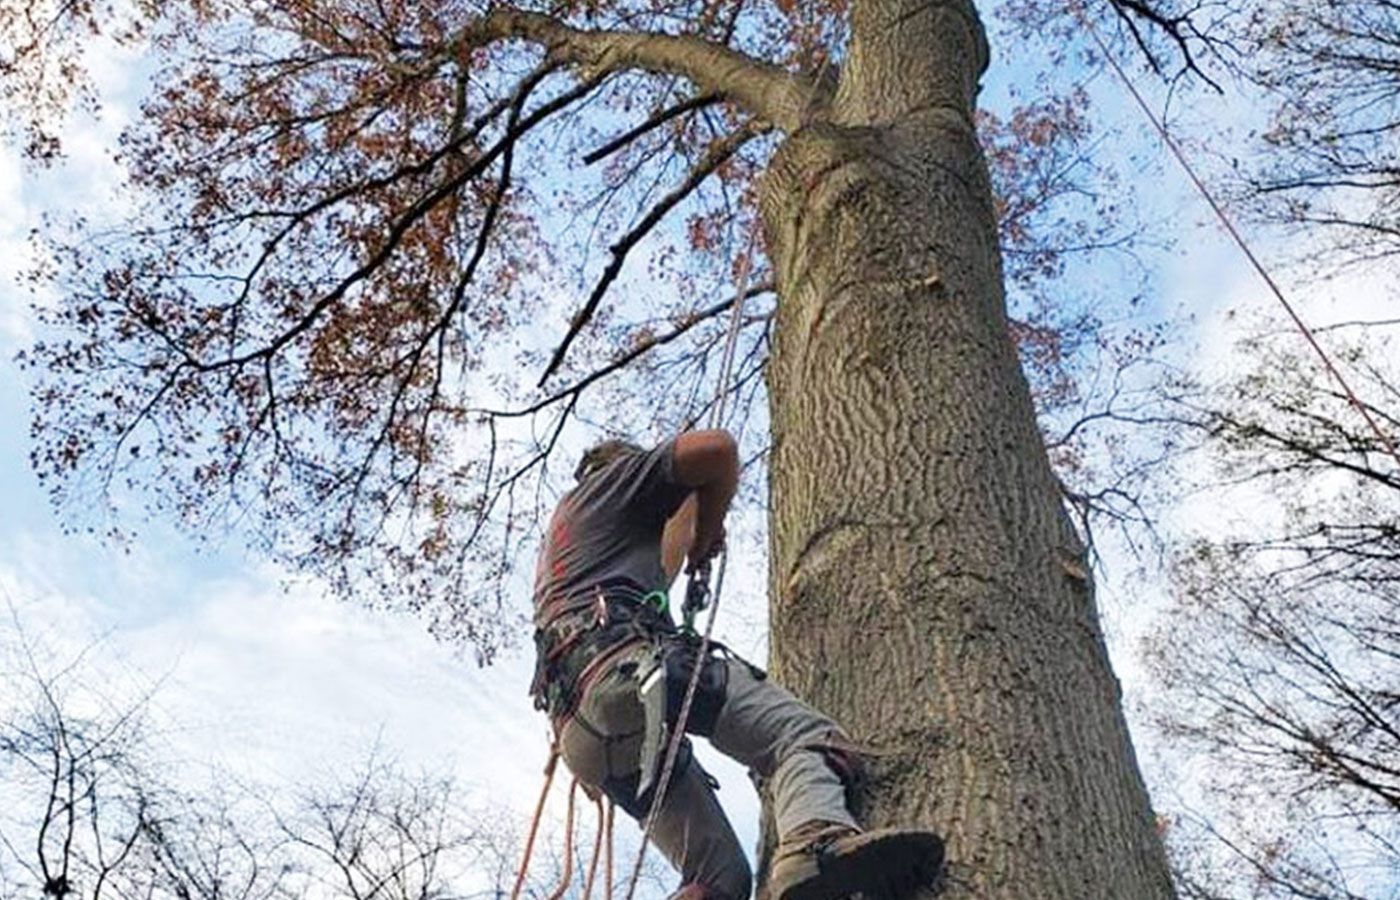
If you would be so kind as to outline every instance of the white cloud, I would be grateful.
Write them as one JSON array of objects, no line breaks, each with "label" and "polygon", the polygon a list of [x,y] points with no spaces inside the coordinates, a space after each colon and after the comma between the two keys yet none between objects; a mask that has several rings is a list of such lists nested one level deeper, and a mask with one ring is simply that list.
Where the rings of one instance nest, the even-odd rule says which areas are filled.
[{"label": "white cloud", "polygon": [[[140,596],[136,572],[151,572],[150,560],[136,560],[131,572],[112,571],[112,593],[66,591],[54,556],[32,542],[9,545],[36,564],[19,565],[9,552],[0,557],[0,591],[15,601],[28,630],[67,657],[100,637],[89,657],[102,681],[137,686],[160,682],[152,705],[166,755],[202,772],[213,766],[249,781],[291,787],[354,768],[376,746],[409,770],[450,770],[470,789],[466,803],[508,809],[523,828],[539,792],[549,745],[548,725],[526,695],[531,663],[528,653],[514,655],[485,670],[459,658],[426,635],[418,621],[368,612],[333,600],[307,585],[282,593],[262,573],[224,581],[151,577],[146,589],[157,596]],[[724,782],[723,798],[747,847],[757,840],[757,800],[741,768],[702,748],[702,763]],[[542,840],[559,842],[568,775],[561,767]],[[112,561],[96,558],[88,564],[100,567]]]},{"label": "white cloud", "polygon": [[27,168],[17,147],[0,143],[0,235],[0,355],[8,356],[32,342],[35,334],[30,304],[51,299],[43,288],[36,298],[20,280],[37,260],[28,236],[40,223],[40,213],[80,214],[92,222],[110,221],[122,215],[128,206],[118,191],[124,176],[113,155],[121,131],[130,123],[142,84],[144,47],[124,47],[104,38],[92,42],[84,58],[99,95],[99,113],[78,111],[64,123],[59,135],[67,157],[50,170]]}]

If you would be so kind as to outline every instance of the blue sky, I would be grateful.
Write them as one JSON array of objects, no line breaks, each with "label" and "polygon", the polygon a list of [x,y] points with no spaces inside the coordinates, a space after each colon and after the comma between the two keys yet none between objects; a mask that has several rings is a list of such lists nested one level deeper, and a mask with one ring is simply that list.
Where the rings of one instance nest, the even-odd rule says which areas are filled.
[{"label": "blue sky", "polygon": [[[191,541],[160,522],[144,524],[136,543],[120,548],[64,531],[27,465],[29,416],[25,377],[12,360],[32,335],[28,295],[14,279],[27,257],[25,236],[43,210],[107,203],[115,172],[106,154],[123,120],[119,104],[98,123],[80,120],[71,127],[67,168],[40,176],[25,172],[12,150],[0,151],[0,325],[0,546],[0,589],[29,628],[56,647],[70,650],[102,635],[102,664],[138,680],[162,680],[156,707],[173,726],[166,735],[172,752],[192,760],[220,764],[264,781],[294,780],[355,762],[378,741],[408,766],[453,770],[484,798],[529,814],[547,750],[547,727],[525,696],[530,663],[527,644],[484,671],[435,642],[410,618],[373,614],[329,598],[315,583],[295,580],[230,545],[197,552]],[[1164,168],[1145,213],[1171,222],[1182,252],[1161,257],[1155,311],[1188,308],[1198,317],[1185,334],[1184,356],[1208,371],[1228,364],[1232,333],[1221,316],[1231,306],[1264,304],[1263,294],[1239,256],[1212,227],[1200,227],[1206,215],[1175,170]],[[1116,664],[1132,700],[1146,690],[1132,649],[1158,597],[1133,582],[1132,563],[1109,557],[1104,606]],[[763,659],[762,547],[739,543],[720,630],[741,652]],[[741,770],[709,757],[707,761],[727,786],[721,794],[747,846],[754,842],[756,802]],[[1350,284],[1316,296],[1308,308],[1319,319],[1357,315],[1360,306],[1379,306],[1385,293],[1380,285]],[[1109,101],[1100,112],[1114,126],[1102,152],[1117,153],[1113,140],[1156,154],[1121,102]],[[132,56],[108,52],[94,60],[99,83],[115,98],[130,98]],[[1189,503],[1174,514],[1176,525],[1188,531],[1215,512]],[[1162,763],[1139,734],[1139,746],[1152,767]]]}]

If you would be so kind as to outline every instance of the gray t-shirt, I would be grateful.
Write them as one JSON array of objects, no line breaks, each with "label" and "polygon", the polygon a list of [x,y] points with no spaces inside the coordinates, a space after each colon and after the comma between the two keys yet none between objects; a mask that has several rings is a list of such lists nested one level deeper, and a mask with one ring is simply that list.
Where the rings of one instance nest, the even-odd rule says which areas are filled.
[{"label": "gray t-shirt", "polygon": [[673,472],[674,441],[668,441],[649,451],[627,452],[589,474],[562,498],[551,519],[537,564],[534,597],[537,625],[542,625],[561,614],[594,602],[589,590],[600,584],[626,579],[643,593],[668,587],[661,557],[661,541],[665,525],[693,489],[677,482]]}]

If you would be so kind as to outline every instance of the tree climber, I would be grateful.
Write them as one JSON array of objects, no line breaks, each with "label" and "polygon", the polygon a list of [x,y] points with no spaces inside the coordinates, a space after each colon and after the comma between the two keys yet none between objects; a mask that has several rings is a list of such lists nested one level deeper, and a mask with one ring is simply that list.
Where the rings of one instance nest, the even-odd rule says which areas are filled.
[{"label": "tree climber", "polygon": [[[576,471],[577,483],[561,500],[550,521],[537,568],[534,599],[538,663],[532,693],[554,722],[562,757],[584,787],[606,795],[640,821],[649,813],[656,790],[655,780],[699,650],[699,638],[671,623],[665,590],[688,557],[691,572],[715,555],[724,540],[724,520],[738,483],[739,468],[735,441],[725,430],[689,431],[649,451],[624,441],[607,441],[586,452]],[[708,738],[718,750],[744,764],[771,787],[779,841],[768,878],[772,900],[831,900],[859,892],[900,892],[935,880],[942,868],[942,843],[935,834],[910,829],[861,833],[847,806],[847,791],[856,773],[857,758],[839,726],[766,678],[765,673],[716,644],[706,655],[686,731]],[[681,754],[656,816],[652,839],[682,875],[684,900],[747,900],[753,883],[748,862],[714,794],[712,781],[691,756],[689,742],[682,737]]]}]

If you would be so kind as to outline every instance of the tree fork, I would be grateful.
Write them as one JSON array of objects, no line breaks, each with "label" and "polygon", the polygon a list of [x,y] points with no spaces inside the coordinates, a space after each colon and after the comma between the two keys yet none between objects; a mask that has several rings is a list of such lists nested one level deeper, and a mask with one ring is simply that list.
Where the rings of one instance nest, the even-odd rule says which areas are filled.
[{"label": "tree fork", "polygon": [[1163,898],[1174,892],[1120,707],[1120,692],[1106,653],[1082,545],[1065,513],[1009,333],[990,185],[970,117],[987,44],[971,4],[932,5],[922,0],[870,0],[852,9],[853,42],[829,121],[808,124],[780,146],[763,185],[762,212],[780,295],[768,379],[772,425],[770,553],[771,665],[774,676],[846,725],[856,740],[880,748],[861,810],[867,825],[928,824],[949,838],[950,897]]}]

